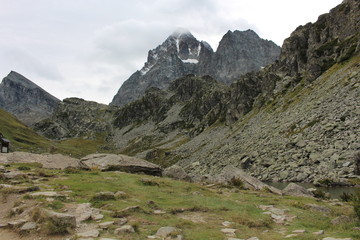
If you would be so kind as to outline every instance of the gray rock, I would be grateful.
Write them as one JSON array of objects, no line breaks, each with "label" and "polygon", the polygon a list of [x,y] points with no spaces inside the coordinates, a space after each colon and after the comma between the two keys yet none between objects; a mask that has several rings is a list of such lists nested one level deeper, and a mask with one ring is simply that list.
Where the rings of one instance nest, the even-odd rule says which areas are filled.
[{"label": "gray rock", "polygon": [[134,233],[135,231],[135,229],[130,225],[125,225],[121,227],[114,230],[114,234],[119,235],[119,234],[130,233]]},{"label": "gray rock", "polygon": [[268,190],[273,193],[281,195],[282,194],[280,190],[270,186],[251,176],[246,173],[240,169],[237,168],[233,166],[229,165],[224,168],[223,169],[219,177],[223,177],[226,181],[230,182],[232,178],[239,179],[245,184],[245,187],[252,188],[258,190]]},{"label": "gray rock", "polygon": [[99,230],[95,229],[91,230],[85,232],[82,232],[77,234],[78,237],[89,238],[97,238],[100,234]]},{"label": "gray rock", "polygon": [[98,168],[103,171],[115,170],[133,173],[143,173],[151,175],[160,176],[162,175],[162,169],[157,165],[138,158],[123,155],[109,154],[91,154],[81,159],[81,162],[90,168]]},{"label": "gray rock", "polygon": [[159,229],[158,230],[155,235],[159,237],[161,237],[165,238],[170,235],[180,234],[181,232],[181,230],[177,228],[173,227],[162,227]]},{"label": "gray rock", "polygon": [[166,177],[172,178],[178,180],[191,181],[191,180],[190,176],[180,167],[175,165],[165,169],[163,175]]},{"label": "gray rock", "polygon": [[305,206],[314,211],[326,213],[330,213],[333,211],[329,208],[324,206],[322,206],[315,204],[306,204]]},{"label": "gray rock", "polygon": [[102,229],[108,229],[110,226],[114,225],[115,222],[113,221],[107,221],[109,222],[105,222],[99,223],[99,227]]},{"label": "gray rock", "polygon": [[43,219],[43,221],[50,221],[56,226],[66,227],[68,232],[71,232],[73,228],[74,230],[76,227],[76,220],[75,216],[70,214],[60,213],[48,210],[43,209],[39,211],[41,211],[42,212],[41,216]]},{"label": "gray rock", "polygon": [[291,183],[282,191],[284,195],[298,196],[305,197],[312,197],[314,196],[313,193],[302,187],[294,183]]}]

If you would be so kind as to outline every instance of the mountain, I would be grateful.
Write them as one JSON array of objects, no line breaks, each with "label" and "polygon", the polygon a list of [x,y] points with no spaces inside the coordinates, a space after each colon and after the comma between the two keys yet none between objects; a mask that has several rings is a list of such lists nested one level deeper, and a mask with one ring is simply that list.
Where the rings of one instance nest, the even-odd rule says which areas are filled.
[{"label": "mountain", "polygon": [[[255,72],[246,73],[228,85],[211,76],[198,76],[194,74],[183,76],[169,83],[168,88],[147,87],[142,96],[136,100],[121,107],[111,106],[97,107],[96,114],[85,114],[80,112],[90,103],[83,101],[76,112],[67,107],[62,108],[51,121],[59,124],[68,119],[67,128],[72,136],[93,136],[98,134],[98,127],[89,125],[79,126],[79,122],[103,122],[107,124],[106,139],[119,152],[144,158],[165,167],[174,164],[180,166],[188,173],[199,175],[218,173],[225,167],[231,165],[241,168],[259,179],[269,181],[334,182],[341,182],[346,178],[357,177],[355,169],[359,167],[354,157],[360,150],[359,100],[360,92],[360,22],[360,2],[356,0],[346,0],[327,14],[321,15],[315,23],[309,23],[296,29],[284,42],[279,60]],[[173,58],[183,62],[179,57],[175,40]],[[195,59],[189,50],[181,59]],[[205,56],[210,59],[208,63],[214,62],[215,54],[210,54]],[[196,67],[200,65],[203,56],[200,50]],[[79,120],[76,115],[87,116]],[[46,124],[41,132],[46,132]]]},{"label": "mountain", "polygon": [[8,76],[4,78],[0,85],[0,107],[13,114],[19,119],[27,125],[31,125],[37,122],[50,116],[54,111],[59,104],[60,100],[55,97],[51,95],[31,81],[18,73],[13,71],[11,71]]},{"label": "mountain", "polygon": [[110,104],[120,106],[133,101],[142,96],[148,88],[155,87],[162,89],[168,88],[170,82],[178,78],[189,74],[204,75],[209,75],[216,79],[229,84],[231,81],[247,72],[258,70],[262,67],[276,60],[280,53],[280,48],[270,41],[261,39],[254,31],[248,30],[243,32],[237,31],[233,32],[229,31],[223,38],[220,43],[217,51],[214,53],[209,44],[203,41],[199,41],[188,31],[180,28],[167,38],[166,41],[155,49],[149,51],[147,61],[142,69],[134,73],[121,87]]}]

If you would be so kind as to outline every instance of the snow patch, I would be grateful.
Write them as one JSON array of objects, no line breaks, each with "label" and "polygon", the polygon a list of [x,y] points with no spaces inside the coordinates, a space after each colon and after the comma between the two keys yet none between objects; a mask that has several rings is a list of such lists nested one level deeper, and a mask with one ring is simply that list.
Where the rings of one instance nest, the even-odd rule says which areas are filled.
[{"label": "snow patch", "polygon": [[177,52],[178,54],[180,50],[179,45],[180,40],[177,38],[176,41]]},{"label": "snow patch", "polygon": [[201,44],[199,43],[197,51],[197,56],[201,55],[200,54],[201,48]]},{"label": "snow patch", "polygon": [[196,64],[199,62],[197,59],[185,59],[187,60],[182,60],[183,63],[187,63]]}]

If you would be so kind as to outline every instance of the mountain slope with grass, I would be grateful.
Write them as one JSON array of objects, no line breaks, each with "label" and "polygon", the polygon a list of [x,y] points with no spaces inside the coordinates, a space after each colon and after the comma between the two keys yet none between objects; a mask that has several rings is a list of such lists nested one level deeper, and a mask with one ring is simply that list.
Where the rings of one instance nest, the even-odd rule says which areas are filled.
[{"label": "mountain slope with grass", "polygon": [[351,204],[334,200],[326,200],[310,198],[274,195],[266,191],[245,190],[238,186],[226,185],[202,185],[163,178],[117,172],[101,172],[96,169],[85,171],[76,169],[56,170],[43,169],[37,165],[17,163],[0,167],[13,175],[0,173],[0,194],[2,203],[0,223],[0,236],[11,236],[11,239],[65,239],[93,238],[130,239],[186,239],[191,240],[214,239],[228,239],[232,238],[274,240],[287,238],[300,239],[323,239],[327,237],[353,239],[360,238],[356,220]]}]

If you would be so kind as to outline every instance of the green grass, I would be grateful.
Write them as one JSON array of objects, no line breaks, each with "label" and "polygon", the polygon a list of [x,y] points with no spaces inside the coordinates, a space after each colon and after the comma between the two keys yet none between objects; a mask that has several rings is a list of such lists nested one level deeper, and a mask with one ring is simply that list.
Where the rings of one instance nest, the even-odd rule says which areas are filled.
[{"label": "green grass", "polygon": [[[312,233],[321,230],[325,230],[325,236],[342,237],[360,237],[359,233],[351,229],[356,224],[341,224],[334,226],[329,222],[339,214],[351,215],[352,211],[340,206],[331,206],[333,213],[328,215],[314,212],[304,207],[307,203],[330,206],[324,202],[306,198],[282,197],[263,192],[256,192],[240,190],[236,188],[221,188],[210,189],[200,185],[156,177],[146,177],[157,184],[143,184],[141,180],[144,176],[121,173],[107,172],[84,172],[69,174],[64,177],[51,180],[46,183],[60,191],[60,186],[66,185],[72,190],[71,201],[79,203],[88,202],[99,191],[124,191],[129,196],[124,200],[108,200],[92,202],[94,206],[105,210],[118,211],[130,206],[139,206],[141,210],[132,212],[128,217],[130,224],[138,224],[139,232],[129,236],[125,239],[144,239],[149,235],[153,235],[161,226],[174,226],[183,230],[183,234],[186,239],[224,239],[225,235],[220,231],[223,227],[220,223],[227,221],[233,222],[232,228],[238,229],[237,238],[248,238],[256,236],[262,239],[284,239],[283,235],[276,231],[281,228],[285,228],[288,234],[297,229],[305,229],[309,232],[297,239],[314,239]],[[264,215],[258,205],[274,205],[279,208],[288,209],[289,213],[298,217],[287,226],[283,226],[273,223],[268,215]],[[185,217],[194,216],[202,218],[205,222],[195,223]],[[167,213],[163,215],[156,215],[152,213],[154,209],[161,209]],[[112,219],[111,214],[106,213],[106,220]],[[58,208],[57,204],[49,207]]]},{"label": "green grass", "polygon": [[59,153],[75,157],[82,157],[89,154],[97,152],[110,152],[114,151],[112,145],[105,142],[106,134],[107,133],[99,134],[94,138],[90,139],[79,138],[75,138],[59,141],[53,141],[39,135],[34,131],[20,122],[17,118],[1,109],[0,110],[0,131],[5,137],[11,141],[10,146],[10,151],[18,151],[38,153]]}]

